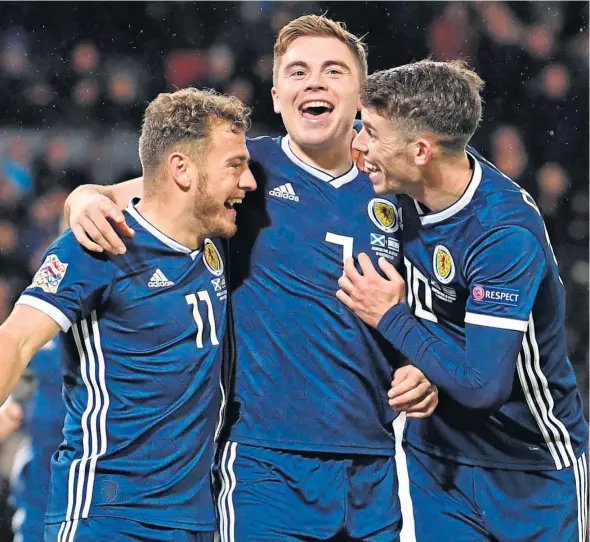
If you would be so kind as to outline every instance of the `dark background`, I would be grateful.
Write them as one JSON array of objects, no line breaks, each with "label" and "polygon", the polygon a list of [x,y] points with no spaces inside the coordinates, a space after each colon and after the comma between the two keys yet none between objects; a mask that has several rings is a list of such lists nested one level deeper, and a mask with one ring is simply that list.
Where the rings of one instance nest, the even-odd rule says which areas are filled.
[{"label": "dark background", "polygon": [[[39,262],[40,254],[55,237],[66,194],[80,183],[111,183],[140,174],[137,152],[138,130],[145,105],[160,92],[191,85],[208,86],[236,95],[254,107],[252,134],[279,134],[282,129],[280,118],[272,112],[272,48],[278,29],[292,19],[306,13],[323,13],[344,23],[357,35],[367,35],[370,72],[430,56],[442,60],[464,57],[486,81],[484,121],[472,144],[533,196],[543,212],[567,291],[568,312],[567,325],[568,348],[588,410],[588,99],[588,4],[584,2],[212,2],[187,3],[133,2],[24,3],[3,2],[0,11],[0,323],[11,310],[16,295],[27,285]],[[13,453],[22,438],[17,435],[2,447],[0,469],[6,479]],[[11,540],[6,523],[0,541]]]}]

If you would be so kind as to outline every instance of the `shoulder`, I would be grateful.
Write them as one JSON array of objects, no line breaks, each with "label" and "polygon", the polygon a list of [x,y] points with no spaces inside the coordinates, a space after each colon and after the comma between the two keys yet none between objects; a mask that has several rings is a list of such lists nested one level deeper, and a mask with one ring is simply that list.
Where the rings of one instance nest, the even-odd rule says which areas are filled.
[{"label": "shoulder", "polygon": [[36,285],[42,287],[54,285],[57,287],[65,278],[65,283],[83,281],[87,282],[91,279],[96,283],[110,282],[114,274],[114,266],[110,255],[103,253],[92,252],[87,250],[78,243],[71,230],[67,230],[46,249],[30,287]]},{"label": "shoulder", "polygon": [[280,148],[279,143],[279,138],[273,138],[269,136],[260,136],[255,138],[246,137],[246,142],[249,152],[252,154],[275,148]]},{"label": "shoulder", "polygon": [[476,159],[481,172],[480,184],[474,196],[472,211],[472,215],[480,230],[481,234],[491,233],[500,228],[504,229],[514,227],[529,231],[538,238],[544,238],[544,223],[539,209],[530,194],[516,183],[501,172],[492,164],[478,154],[469,149]]},{"label": "shoulder", "polygon": [[102,267],[107,266],[111,264],[111,258],[108,254],[90,251],[81,246],[70,229],[68,229],[49,246],[45,252],[45,256],[56,254],[65,257],[73,262],[85,265],[94,265]]}]

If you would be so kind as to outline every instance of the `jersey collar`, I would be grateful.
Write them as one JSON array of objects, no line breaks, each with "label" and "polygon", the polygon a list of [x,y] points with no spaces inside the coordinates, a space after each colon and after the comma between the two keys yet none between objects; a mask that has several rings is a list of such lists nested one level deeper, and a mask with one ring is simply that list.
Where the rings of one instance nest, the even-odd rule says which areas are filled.
[{"label": "jersey collar", "polygon": [[474,167],[470,182],[462,196],[454,203],[448,207],[438,212],[425,214],[419,203],[415,200],[413,200],[419,216],[422,225],[427,225],[441,222],[455,215],[470,203],[481,181],[482,173],[481,166],[475,156],[467,151],[468,156]]},{"label": "jersey collar", "polygon": [[281,148],[290,160],[302,169],[311,174],[320,180],[328,183],[336,188],[338,188],[352,181],[357,177],[359,172],[355,164],[353,164],[349,170],[341,176],[335,177],[300,160],[292,151],[290,145],[290,139],[288,135],[281,138]]},{"label": "jersey collar", "polygon": [[201,250],[193,250],[177,242],[163,233],[151,224],[136,210],[135,205],[141,200],[138,198],[133,198],[129,203],[126,211],[148,232],[170,248],[178,252],[190,255],[190,257],[194,260]]}]

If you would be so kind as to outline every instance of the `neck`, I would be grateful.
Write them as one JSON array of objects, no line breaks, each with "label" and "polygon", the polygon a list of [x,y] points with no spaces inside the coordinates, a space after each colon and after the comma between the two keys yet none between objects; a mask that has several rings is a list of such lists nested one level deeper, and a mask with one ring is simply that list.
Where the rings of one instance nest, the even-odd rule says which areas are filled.
[{"label": "neck", "polygon": [[177,242],[193,250],[200,248],[206,235],[201,224],[193,218],[188,218],[191,214],[186,207],[170,194],[165,194],[160,192],[155,195],[145,194],[136,207],[138,211],[147,221],[167,236]]},{"label": "neck", "polygon": [[299,145],[290,137],[289,144],[291,149],[295,156],[307,164],[320,170],[334,177],[338,177],[349,171],[352,165],[351,152],[351,140],[347,139],[338,144],[331,147],[315,147]]},{"label": "neck", "polygon": [[468,156],[464,153],[458,157],[446,158],[440,158],[431,162],[428,166],[424,179],[408,189],[407,194],[424,205],[434,213],[450,206],[460,199],[470,182],[472,175],[472,168]]}]

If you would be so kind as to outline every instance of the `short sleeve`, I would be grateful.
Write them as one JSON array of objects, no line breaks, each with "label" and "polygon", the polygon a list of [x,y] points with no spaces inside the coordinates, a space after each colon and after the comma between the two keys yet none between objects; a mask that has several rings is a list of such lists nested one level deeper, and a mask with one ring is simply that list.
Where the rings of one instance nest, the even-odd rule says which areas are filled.
[{"label": "short sleeve", "polygon": [[466,259],[465,274],[468,283],[469,291],[464,323],[526,332],[531,311],[540,285],[547,271],[547,265],[543,249],[537,238],[529,231],[517,225],[496,230],[477,242],[469,252]]},{"label": "short sleeve", "polygon": [[43,256],[42,262],[31,283],[21,295],[16,304],[28,305],[42,311],[54,320],[65,333],[72,324],[84,318],[101,304],[106,302],[110,294],[114,277],[114,267],[108,256],[101,253],[90,253],[78,244],[72,233],[68,231],[49,247]]}]

